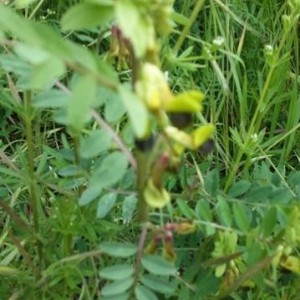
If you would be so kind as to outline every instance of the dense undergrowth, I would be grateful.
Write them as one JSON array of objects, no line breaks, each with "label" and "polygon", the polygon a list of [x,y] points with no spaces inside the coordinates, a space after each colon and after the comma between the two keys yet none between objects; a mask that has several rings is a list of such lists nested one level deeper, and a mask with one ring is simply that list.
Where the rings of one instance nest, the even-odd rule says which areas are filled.
[{"label": "dense undergrowth", "polygon": [[141,0],[31,1],[0,1],[0,266],[0,299],[234,299],[300,299],[300,215],[299,126],[300,112],[299,89],[299,23],[300,2],[296,0],[271,1],[207,0],[146,1]]}]

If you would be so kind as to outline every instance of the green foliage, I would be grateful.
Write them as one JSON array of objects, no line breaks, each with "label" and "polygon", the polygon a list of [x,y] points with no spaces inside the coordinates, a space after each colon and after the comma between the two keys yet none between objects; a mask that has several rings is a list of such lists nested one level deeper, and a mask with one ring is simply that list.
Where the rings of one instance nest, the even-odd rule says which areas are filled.
[{"label": "green foliage", "polygon": [[[149,1],[72,0],[66,1],[16,1],[0,7],[0,222],[0,299],[142,299],[299,299],[300,241],[299,100],[299,65],[298,26],[300,11],[299,1],[229,1],[225,4],[221,1]],[[214,134],[215,150],[205,157],[201,150]]]}]

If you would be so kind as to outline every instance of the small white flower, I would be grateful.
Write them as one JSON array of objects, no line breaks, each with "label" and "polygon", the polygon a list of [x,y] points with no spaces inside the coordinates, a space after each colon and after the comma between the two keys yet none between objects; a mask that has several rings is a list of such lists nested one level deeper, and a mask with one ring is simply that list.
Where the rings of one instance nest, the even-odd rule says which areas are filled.
[{"label": "small white flower", "polygon": [[251,139],[255,142],[258,140],[258,135],[255,133],[251,135]]},{"label": "small white flower", "polygon": [[222,36],[220,36],[216,37],[213,41],[213,44],[216,46],[220,47],[224,44],[225,40]]},{"label": "small white flower", "polygon": [[268,44],[269,45],[265,45],[265,49],[264,49],[266,54],[271,55],[272,55],[274,50],[273,46]]}]

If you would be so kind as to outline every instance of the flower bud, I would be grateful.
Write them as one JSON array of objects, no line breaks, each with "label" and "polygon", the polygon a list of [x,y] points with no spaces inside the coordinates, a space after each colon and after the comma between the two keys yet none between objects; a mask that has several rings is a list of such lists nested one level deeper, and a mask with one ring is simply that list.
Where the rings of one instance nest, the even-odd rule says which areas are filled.
[{"label": "flower bud", "polygon": [[177,224],[176,232],[180,234],[188,234],[194,232],[196,229],[196,225],[197,224],[184,222],[182,223]]}]

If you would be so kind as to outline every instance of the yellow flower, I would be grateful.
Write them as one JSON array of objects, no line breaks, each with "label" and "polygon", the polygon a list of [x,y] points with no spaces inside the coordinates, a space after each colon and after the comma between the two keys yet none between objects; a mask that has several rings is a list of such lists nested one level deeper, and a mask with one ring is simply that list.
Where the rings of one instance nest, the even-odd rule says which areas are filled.
[{"label": "yellow flower", "polygon": [[170,100],[173,96],[167,83],[165,77],[163,73],[156,65],[149,63],[145,63],[141,69],[140,79],[136,83],[135,87],[137,94],[147,106],[151,111],[156,111],[160,110],[163,106],[163,102]]},{"label": "yellow flower", "polygon": [[214,125],[210,124],[207,124],[200,127],[193,131],[191,135],[193,140],[193,149],[197,149],[201,146],[210,138],[211,138],[215,130],[215,129]]},{"label": "yellow flower", "polygon": [[165,132],[168,137],[177,143],[184,146],[185,147],[191,149],[193,146],[193,140],[192,136],[185,132],[178,129],[178,128],[172,126],[168,126],[165,128]]},{"label": "yellow flower", "polygon": [[190,134],[187,133],[178,129],[178,128],[172,126],[168,126],[165,128],[165,132],[168,137],[177,143],[184,146],[186,148],[193,150],[195,150],[202,146],[207,140],[211,138],[215,130],[215,129],[214,125],[210,124],[206,124],[196,129]]},{"label": "yellow flower", "polygon": [[146,202],[150,207],[155,208],[162,208],[170,202],[170,196],[168,192],[164,189],[162,188],[160,189],[155,186],[152,179],[149,179],[149,180],[145,189],[144,193],[144,197]]},{"label": "yellow flower", "polygon": [[173,95],[167,82],[164,74],[156,65],[149,63],[144,63],[141,68],[141,72],[138,80],[135,85],[135,89],[137,94],[140,98],[147,106],[151,111],[156,112],[162,110],[172,113],[181,113],[179,112],[191,113],[198,112],[202,110],[202,106],[201,104],[204,98],[204,94],[199,91],[192,90],[181,93],[176,96]]},{"label": "yellow flower", "polygon": [[280,266],[290,271],[300,275],[300,259],[298,257],[294,256],[289,256],[280,260]]},{"label": "yellow flower", "polygon": [[192,91],[187,91],[179,94],[170,99],[165,99],[167,100],[163,102],[164,106],[164,109],[168,112],[186,112],[190,113],[203,111],[202,110],[203,108],[201,104],[204,98],[204,94],[199,91],[191,90]]}]

